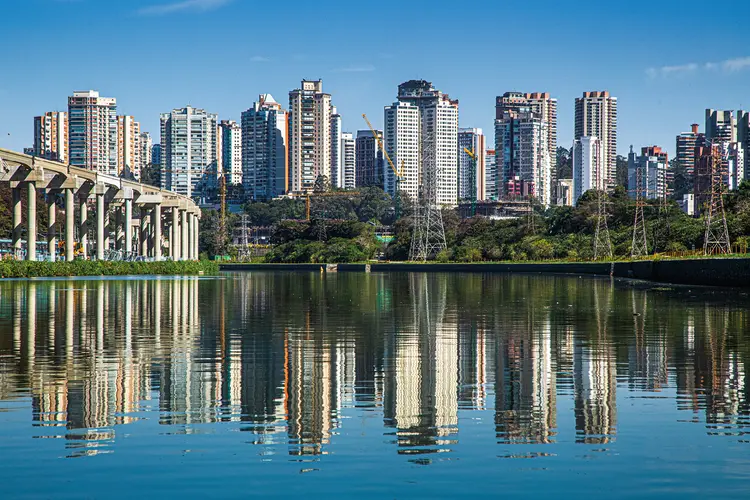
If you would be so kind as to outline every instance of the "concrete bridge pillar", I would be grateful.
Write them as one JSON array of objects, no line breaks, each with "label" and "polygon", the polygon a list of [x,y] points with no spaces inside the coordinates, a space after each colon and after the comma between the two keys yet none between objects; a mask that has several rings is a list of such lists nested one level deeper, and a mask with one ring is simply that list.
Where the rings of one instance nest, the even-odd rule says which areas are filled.
[{"label": "concrete bridge pillar", "polygon": [[189,242],[188,241],[188,215],[186,209],[180,209],[180,225],[181,229],[180,240],[181,245],[180,248],[180,253],[181,259],[189,260],[190,258],[188,251]]},{"label": "concrete bridge pillar", "polygon": [[79,205],[80,209],[79,214],[79,228],[80,242],[82,247],[84,260],[88,258],[88,194],[87,194],[80,197]]},{"label": "concrete bridge pillar", "polygon": [[114,232],[115,236],[114,241],[114,246],[116,250],[121,251],[124,249],[124,242],[123,211],[121,206],[116,206],[114,212]]},{"label": "concrete bridge pillar", "polygon": [[104,236],[103,234],[104,242],[104,249],[108,251],[111,247],[111,213],[109,204],[105,201],[103,217],[104,217]]},{"label": "concrete bridge pillar", "polygon": [[55,195],[51,190],[47,190],[46,197],[46,201],[48,214],[47,235],[47,243],[49,258],[50,262],[55,262],[56,258],[57,246],[56,223],[56,210]]},{"label": "concrete bridge pillar", "polygon": [[32,261],[36,261],[37,224],[36,191],[36,187],[35,182],[27,182],[27,260]]},{"label": "concrete bridge pillar", "polygon": [[153,256],[156,261],[161,261],[162,257],[162,236],[161,205],[157,203],[152,210],[151,215],[151,224],[153,228]]},{"label": "concrete bridge pillar", "polygon": [[73,189],[65,189],[65,210],[66,214],[65,237],[65,259],[69,262],[75,259],[74,245],[75,243],[75,198]]},{"label": "concrete bridge pillar", "polygon": [[199,261],[199,223],[200,221],[197,214],[194,214],[194,252],[194,259]]},{"label": "concrete bridge pillar", "polygon": [[181,257],[180,252],[180,238],[179,215],[179,209],[176,207],[172,207],[171,212],[172,218],[170,242],[170,255],[174,261],[180,260]]},{"label": "concrete bridge pillar", "polygon": [[105,238],[105,213],[106,209],[105,206],[104,191],[98,189],[96,195],[97,228],[96,242],[97,260],[104,260]]},{"label": "concrete bridge pillar", "polygon": [[124,249],[127,255],[133,252],[133,236],[132,213],[132,199],[125,199],[124,206]]},{"label": "concrete bridge pillar", "polygon": [[21,253],[22,247],[22,194],[20,185],[12,188],[13,207],[12,218],[13,218],[12,225],[13,225],[12,232],[12,240],[15,257],[19,258]]},{"label": "concrete bridge pillar", "polygon": [[149,253],[148,250],[148,212],[144,206],[140,210],[140,256],[147,257]]}]

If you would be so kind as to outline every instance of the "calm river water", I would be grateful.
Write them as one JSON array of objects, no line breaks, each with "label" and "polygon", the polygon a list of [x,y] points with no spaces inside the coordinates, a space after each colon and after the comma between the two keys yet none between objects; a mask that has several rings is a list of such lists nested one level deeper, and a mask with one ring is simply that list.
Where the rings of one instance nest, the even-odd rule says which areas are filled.
[{"label": "calm river water", "polygon": [[750,403],[745,365],[750,362],[750,297],[738,291],[662,287],[603,279],[503,275],[238,273],[212,278],[160,278],[0,281],[0,481],[3,497],[305,496],[413,497],[604,494],[608,496],[747,496],[750,492]]}]

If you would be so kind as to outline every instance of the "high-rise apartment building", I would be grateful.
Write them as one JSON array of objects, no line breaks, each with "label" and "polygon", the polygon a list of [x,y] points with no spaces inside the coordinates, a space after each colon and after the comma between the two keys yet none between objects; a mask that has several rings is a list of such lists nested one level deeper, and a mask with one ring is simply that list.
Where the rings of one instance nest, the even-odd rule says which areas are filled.
[{"label": "high-rise apartment building", "polygon": [[226,177],[227,184],[237,185],[242,184],[242,138],[241,127],[237,122],[230,120],[222,120],[219,125],[221,137],[221,166]]},{"label": "high-rise apartment building", "polygon": [[140,123],[136,121],[132,116],[117,116],[117,171],[118,175],[140,179],[142,166],[142,151]]},{"label": "high-rise apartment building", "polygon": [[691,132],[686,132],[679,134],[676,138],[676,152],[675,159],[678,166],[684,168],[688,176],[692,178],[694,174],[695,164],[695,153],[696,147],[700,147],[705,145],[705,135],[698,132],[699,128],[699,124],[691,124]]},{"label": "high-rise apartment building", "polygon": [[314,81],[302,80],[300,89],[295,89],[289,93],[289,145],[291,189],[296,192],[311,191],[318,176],[324,176],[331,180],[331,95],[323,92],[321,80]]},{"label": "high-rise apartment building", "polygon": [[[420,136],[421,126],[420,111],[418,107],[410,103],[398,101],[385,108],[384,117],[384,147],[388,155],[402,173],[399,189],[413,201],[417,201],[419,185],[421,179],[420,164]],[[392,196],[396,195],[396,174],[388,167],[384,172],[384,190]]]},{"label": "high-rise apartment building", "polygon": [[508,92],[496,98],[496,120],[503,118],[505,111],[517,111],[521,108],[528,108],[546,122],[547,134],[547,143],[551,165],[551,184],[554,185],[556,178],[557,125],[557,99],[551,97],[549,93],[545,92],[522,93],[520,92]]},{"label": "high-rise apartment building", "polygon": [[147,167],[152,165],[153,161],[153,141],[151,136],[149,132],[141,132],[140,136],[141,158],[142,163],[142,167]]},{"label": "high-rise apartment building", "polygon": [[728,110],[722,110],[706,109],[705,133],[707,141],[716,142],[737,142],[737,122],[736,117],[732,111]]},{"label": "high-rise apartment building", "polygon": [[636,154],[631,147],[628,157],[628,185],[631,198],[635,198],[640,195],[643,199],[662,199],[668,197],[669,183],[669,161],[667,152],[656,146],[642,148],[640,157]]},{"label": "high-rise apartment building", "polygon": [[356,144],[353,134],[345,132],[341,134],[341,149],[343,162],[342,170],[343,184],[341,187],[345,189],[354,189],[356,186]]},{"label": "high-rise apartment building", "polygon": [[576,204],[581,196],[587,191],[591,189],[605,190],[607,187],[607,178],[608,170],[602,150],[603,150],[602,144],[598,137],[584,136],[574,141],[573,152],[573,203]]},{"label": "high-rise apartment building", "polygon": [[48,112],[40,116],[34,117],[34,144],[33,149],[34,155],[43,158],[64,163],[68,163],[68,112]]},{"label": "high-rise apartment building", "polygon": [[603,166],[604,183],[607,189],[612,188],[616,182],[617,132],[617,98],[610,96],[609,91],[595,91],[591,92],[584,92],[582,97],[575,99],[575,126],[574,139],[578,140],[585,136],[598,138]]},{"label": "high-rise apartment building", "polygon": [[76,91],[68,99],[68,116],[69,164],[80,167],[112,175],[118,175],[118,127],[116,99],[101,97],[97,91],[88,91]]},{"label": "high-rise apartment building", "polygon": [[242,180],[247,198],[255,200],[267,200],[284,194],[289,191],[289,169],[288,134],[289,128],[288,115],[270,94],[262,94],[253,107],[242,113]]},{"label": "high-rise apartment building", "polygon": [[497,190],[500,182],[496,165],[496,151],[493,149],[487,149],[484,154],[485,160],[485,194],[482,200],[491,201],[498,201],[500,198],[500,192]]},{"label": "high-rise apartment building", "polygon": [[152,165],[157,166],[161,166],[162,163],[161,144],[154,144],[151,150],[151,161]]},{"label": "high-rise apartment building", "polygon": [[383,132],[376,129],[375,134],[369,130],[359,130],[357,133],[355,158],[356,156],[356,166],[355,170],[356,178],[356,187],[361,187],[376,186],[384,189],[384,167],[390,170],[390,166],[386,166],[382,152],[378,144],[377,137],[383,140]]},{"label": "high-rise apartment building", "polygon": [[514,110],[505,110],[502,118],[495,120],[495,137],[496,167],[502,184],[498,190],[508,199],[532,197],[545,206],[552,204],[552,165],[548,143],[548,121],[530,107],[521,107]]},{"label": "high-rise apartment building", "polygon": [[[451,100],[449,96],[434,88],[431,83],[423,80],[412,80],[399,85],[398,102],[386,109],[384,137],[387,151],[391,156],[391,150],[401,150],[402,158],[390,158],[400,166],[403,159],[406,163],[405,180],[401,187],[416,201],[420,185],[428,178],[435,178],[435,204],[453,206],[457,203],[458,187],[457,177],[458,163],[458,100]],[[386,170],[386,188],[393,184],[393,175]],[[415,150],[410,152],[401,149],[400,138],[404,146]],[[400,128],[397,122],[400,117],[403,121]],[[416,123],[414,114],[412,108],[416,109]],[[416,125],[416,130],[409,129]]]},{"label": "high-rise apartment building", "polygon": [[210,189],[214,188],[218,172],[218,116],[199,109],[188,106],[161,115],[161,152],[162,156],[161,187],[195,199],[204,198]]},{"label": "high-rise apartment building", "polygon": [[[458,200],[466,200],[472,198],[472,193],[476,200],[484,200],[486,195],[485,172],[485,137],[481,128],[461,128],[458,132],[458,155],[459,159],[458,180]],[[475,160],[465,151],[470,150],[475,156]]]},{"label": "high-rise apartment building", "polygon": [[737,142],[741,145],[744,152],[744,164],[743,173],[744,175],[743,179],[750,179],[750,112],[742,110],[738,110],[737,115]]},{"label": "high-rise apartment building", "polygon": [[335,106],[331,108],[331,154],[330,183],[332,187],[339,188],[344,188],[344,167],[342,125],[342,119]]}]

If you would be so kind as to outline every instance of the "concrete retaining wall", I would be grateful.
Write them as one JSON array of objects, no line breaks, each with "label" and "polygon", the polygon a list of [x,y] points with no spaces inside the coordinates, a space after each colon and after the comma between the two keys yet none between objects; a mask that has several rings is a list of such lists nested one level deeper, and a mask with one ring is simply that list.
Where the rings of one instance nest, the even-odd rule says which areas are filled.
[{"label": "concrete retaining wall", "polygon": [[[703,259],[603,263],[506,263],[490,264],[474,263],[458,264],[374,263],[369,265],[371,272],[448,272],[550,274],[612,276],[675,284],[737,287],[750,287],[750,259]],[[326,264],[221,264],[220,269],[226,271],[289,271],[326,272]],[[339,264],[336,272],[366,272],[368,264]]]}]

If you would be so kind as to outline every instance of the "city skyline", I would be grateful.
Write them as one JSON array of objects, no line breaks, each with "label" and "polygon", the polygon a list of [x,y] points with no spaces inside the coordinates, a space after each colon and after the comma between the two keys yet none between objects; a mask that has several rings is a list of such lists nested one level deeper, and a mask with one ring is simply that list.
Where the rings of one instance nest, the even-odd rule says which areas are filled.
[{"label": "city skyline", "polygon": [[[531,47],[521,53],[505,54],[501,64],[486,60],[482,50],[472,54],[461,50],[463,38],[485,45],[496,43],[493,15],[483,16],[472,25],[458,23],[439,50],[414,57],[400,30],[407,25],[386,15],[392,2],[385,1],[382,12],[354,24],[338,23],[331,33],[317,35],[324,50],[306,56],[297,42],[313,28],[283,13],[296,9],[296,0],[281,6],[276,14],[285,18],[292,35],[288,41],[266,36],[274,26],[258,26],[257,37],[229,36],[237,42],[215,61],[213,70],[187,79],[175,69],[192,57],[213,59],[216,47],[202,46],[177,31],[178,24],[164,21],[200,19],[206,28],[233,34],[253,5],[245,1],[164,3],[158,5],[146,0],[119,6],[94,0],[71,2],[35,0],[5,7],[8,19],[35,18],[34,26],[14,24],[3,28],[10,40],[23,33],[25,42],[6,55],[8,63],[26,63],[49,41],[44,25],[72,22],[77,9],[96,7],[101,15],[116,17],[116,26],[130,25],[137,35],[127,51],[114,44],[101,43],[89,50],[102,63],[90,68],[56,67],[54,84],[48,79],[6,79],[0,86],[0,133],[4,147],[19,151],[32,145],[31,118],[53,110],[64,111],[63,97],[73,89],[93,88],[118,98],[118,113],[141,120],[142,129],[156,135],[159,113],[190,104],[216,113],[223,119],[238,120],[259,93],[286,94],[302,78],[323,78],[344,120],[343,129],[352,132],[363,128],[358,116],[366,112],[377,129],[382,129],[382,107],[392,102],[392,87],[413,78],[426,78],[461,101],[460,126],[493,130],[493,100],[504,92],[531,89],[548,92],[558,100],[558,145],[572,147],[574,99],[584,91],[607,89],[619,99],[617,153],[625,157],[631,144],[636,148],[658,144],[674,157],[674,137],[702,119],[703,109],[743,109],[747,104],[742,83],[750,70],[750,56],[730,48],[724,54],[692,42],[692,29],[719,16],[712,10],[698,18],[685,11],[649,4],[650,16],[665,18],[659,31],[640,41],[627,36],[638,17],[639,3],[616,15],[606,32],[569,33],[559,37],[543,27],[572,15],[568,6],[551,4],[520,7],[519,15],[546,8],[541,30],[552,34],[529,41]],[[157,80],[151,77],[157,67],[142,54],[160,40],[174,34],[185,49],[171,54]],[[59,47],[76,46],[113,28],[93,25],[86,33],[71,31],[55,35]],[[442,13],[434,12],[408,36],[424,34]],[[726,47],[741,47],[739,30],[728,30]],[[246,83],[239,87],[215,76],[226,73]],[[470,67],[483,67],[483,77],[467,76]],[[595,17],[595,12],[576,12],[582,23]],[[569,57],[585,43],[588,57]],[[546,51],[532,60],[527,55],[542,45]],[[344,13],[326,13],[328,22],[335,23]],[[488,15],[502,11],[502,6],[485,5]],[[405,17],[417,8],[400,6]],[[346,44],[340,41],[356,35],[355,42]],[[738,16],[748,7],[733,7]],[[510,35],[522,28],[509,25]],[[444,64],[453,57],[457,64]],[[371,97],[363,102],[363,93]]]}]

